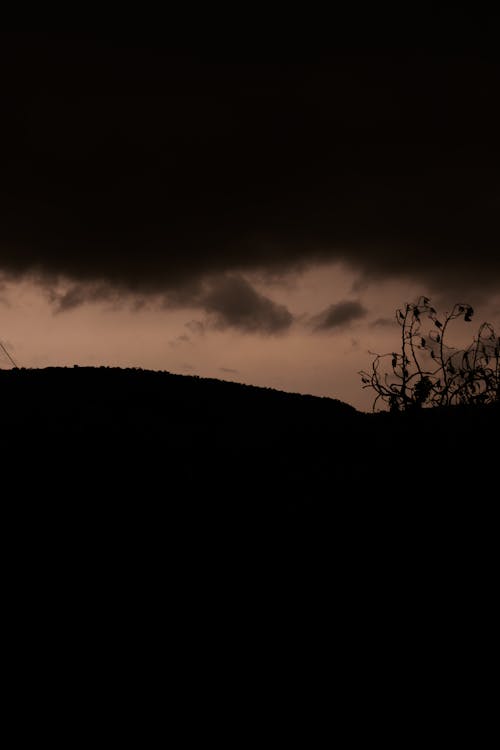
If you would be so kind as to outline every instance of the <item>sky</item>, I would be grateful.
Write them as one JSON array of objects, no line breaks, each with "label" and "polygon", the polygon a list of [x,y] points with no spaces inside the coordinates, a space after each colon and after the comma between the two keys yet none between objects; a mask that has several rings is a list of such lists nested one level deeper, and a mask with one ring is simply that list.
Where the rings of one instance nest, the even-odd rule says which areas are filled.
[{"label": "sky", "polygon": [[[392,351],[399,332],[393,316],[396,307],[424,293],[444,310],[457,301],[473,304],[477,317],[500,325],[500,140],[500,70],[496,39],[497,17],[446,9],[427,17],[392,19],[400,28],[392,33],[383,18],[341,19],[322,36],[320,25],[278,36],[269,28],[258,43],[235,33],[229,38],[146,31],[103,33],[1,32],[0,37],[0,339],[22,367],[84,364],[146,367],[335,397],[367,410],[373,398],[362,387],[357,373],[371,364],[371,352]],[[0,366],[11,366],[3,355]]]}]

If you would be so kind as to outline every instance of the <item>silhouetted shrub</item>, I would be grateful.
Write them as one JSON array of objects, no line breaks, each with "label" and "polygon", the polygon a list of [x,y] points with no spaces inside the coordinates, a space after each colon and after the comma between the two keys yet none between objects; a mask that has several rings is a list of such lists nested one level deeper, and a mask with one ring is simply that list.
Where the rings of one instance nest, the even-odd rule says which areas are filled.
[{"label": "silhouetted shrub", "polygon": [[[401,329],[401,351],[375,356],[371,372],[360,371],[363,387],[375,390],[374,411],[381,400],[393,411],[403,411],[416,408],[454,405],[487,404],[500,401],[500,340],[490,323],[483,322],[472,342],[466,349],[455,349],[448,346],[446,338],[450,322],[460,318],[467,322],[472,321],[473,309],[469,304],[457,304],[441,319],[427,297],[420,297],[416,303],[411,303],[396,311],[396,320]],[[424,330],[424,324],[430,320],[430,330]]]}]

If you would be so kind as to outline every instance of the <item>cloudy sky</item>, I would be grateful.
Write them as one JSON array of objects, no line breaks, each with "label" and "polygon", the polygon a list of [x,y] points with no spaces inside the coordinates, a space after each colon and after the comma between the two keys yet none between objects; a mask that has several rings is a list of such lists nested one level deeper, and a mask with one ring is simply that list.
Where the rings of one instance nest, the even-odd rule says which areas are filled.
[{"label": "cloudy sky", "polygon": [[334,32],[307,45],[302,37],[278,38],[269,33],[261,45],[233,35],[230,44],[189,37],[189,44],[163,33],[96,34],[13,32],[0,34],[0,160],[0,338],[20,365],[31,367],[74,363],[148,367],[337,397],[369,409],[370,395],[361,391],[357,371],[371,363],[370,351],[392,350],[399,331],[392,321],[395,307],[425,293],[444,308],[456,300],[474,304],[479,317],[500,323],[500,95],[500,72],[495,17],[476,19],[457,11],[402,22],[398,35],[388,33],[383,19],[366,19],[366,29],[338,22]]}]

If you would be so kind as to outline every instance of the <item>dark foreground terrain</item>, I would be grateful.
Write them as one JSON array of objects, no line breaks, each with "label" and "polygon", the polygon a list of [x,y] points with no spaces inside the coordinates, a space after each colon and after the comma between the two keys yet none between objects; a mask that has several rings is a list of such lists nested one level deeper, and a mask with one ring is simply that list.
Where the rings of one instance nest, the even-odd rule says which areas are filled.
[{"label": "dark foreground terrain", "polygon": [[[455,410],[402,416],[361,414],[341,402],[165,373],[99,368],[0,371],[2,467],[2,515],[3,591],[11,637],[21,684],[25,666],[40,676],[33,690],[45,693],[57,652],[59,684],[76,679],[85,695],[99,695],[106,710],[133,695],[132,706],[185,712],[187,728],[195,721],[181,698],[197,690],[204,700],[217,700],[217,684],[226,685],[222,725],[246,727],[240,689],[252,711],[275,716],[281,703],[284,723],[291,727],[310,701],[313,713],[345,719],[354,732],[403,728],[412,737],[423,713],[432,724],[433,713],[459,705],[487,707],[490,696],[484,684],[495,625],[498,554],[498,409]],[[72,697],[68,693],[65,711],[71,717]],[[306,737],[315,730],[306,722]]]},{"label": "dark foreground terrain", "polygon": [[335,566],[346,575],[362,569],[365,582],[374,570],[389,570],[391,575],[431,567],[436,558],[475,567],[483,560],[485,570],[497,564],[499,465],[499,412],[498,408],[435,410],[406,415],[364,414],[341,402],[219,381],[149,371],[75,367],[0,371],[3,515],[9,543],[14,539],[43,558],[54,554],[58,564],[76,554],[80,565],[90,566],[103,557],[161,567],[165,554],[179,570],[218,561],[227,574],[238,569],[236,559],[251,571],[273,559],[283,579],[309,577],[309,586],[319,585]]},{"label": "dark foreground terrain", "polygon": [[76,508],[82,515],[81,524],[113,518],[118,525],[131,513],[138,525],[155,533],[170,517],[219,528],[254,528],[264,535],[267,529],[288,529],[290,533],[334,535],[347,533],[376,535],[400,522],[400,532],[409,533],[425,519],[428,529],[445,522],[450,529],[465,513],[473,524],[495,507],[499,481],[498,466],[499,412],[498,408],[435,410],[403,415],[364,414],[337,400],[293,394],[220,381],[150,371],[76,367],[0,371],[3,472],[4,492],[36,513],[57,508],[57,516],[67,513],[78,526]]}]

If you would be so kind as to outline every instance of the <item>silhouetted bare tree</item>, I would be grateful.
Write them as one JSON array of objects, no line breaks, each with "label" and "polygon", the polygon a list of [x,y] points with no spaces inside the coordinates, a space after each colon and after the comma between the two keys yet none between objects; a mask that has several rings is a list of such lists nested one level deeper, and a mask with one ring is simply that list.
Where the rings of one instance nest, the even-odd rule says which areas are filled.
[{"label": "silhouetted bare tree", "polygon": [[[422,296],[416,303],[410,303],[396,311],[396,320],[401,329],[401,340],[400,351],[375,356],[371,372],[360,371],[363,388],[372,388],[376,393],[373,410],[381,400],[393,411],[403,411],[416,408],[462,404],[486,404],[500,401],[500,339],[491,325],[486,322],[482,323],[471,344],[466,349],[455,349],[448,346],[446,338],[449,324],[460,317],[467,322],[472,321],[473,309],[469,304],[456,304],[451,311],[440,317],[427,297]],[[425,321],[430,321],[430,330],[424,330]]]}]

